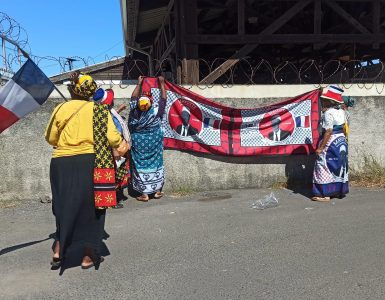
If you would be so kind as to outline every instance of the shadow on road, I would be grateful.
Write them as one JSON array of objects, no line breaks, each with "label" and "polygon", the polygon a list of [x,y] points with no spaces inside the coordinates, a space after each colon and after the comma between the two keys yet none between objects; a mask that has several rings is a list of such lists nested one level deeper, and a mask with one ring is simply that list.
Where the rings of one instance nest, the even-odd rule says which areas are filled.
[{"label": "shadow on road", "polygon": [[12,246],[5,248],[0,250],[0,256],[17,250],[34,245],[48,240],[50,239],[54,239],[55,234],[53,233],[51,233],[47,238],[40,240],[28,242]]}]

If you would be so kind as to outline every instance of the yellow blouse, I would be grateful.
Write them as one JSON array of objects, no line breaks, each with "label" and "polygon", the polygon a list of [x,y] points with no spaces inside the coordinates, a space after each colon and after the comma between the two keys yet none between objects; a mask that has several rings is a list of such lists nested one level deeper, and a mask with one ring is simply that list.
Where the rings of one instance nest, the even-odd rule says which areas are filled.
[{"label": "yellow blouse", "polygon": [[[45,140],[51,145],[55,147],[52,157],[60,157],[94,153],[93,122],[93,112],[94,102],[88,102],[79,112],[75,114],[62,131],[59,138],[59,130],[66,120],[86,102],[82,100],[72,100],[56,107],[52,114],[45,133]],[[115,126],[112,119],[111,114],[108,115],[107,134],[107,138],[111,147],[116,149],[122,141],[122,138]]]}]

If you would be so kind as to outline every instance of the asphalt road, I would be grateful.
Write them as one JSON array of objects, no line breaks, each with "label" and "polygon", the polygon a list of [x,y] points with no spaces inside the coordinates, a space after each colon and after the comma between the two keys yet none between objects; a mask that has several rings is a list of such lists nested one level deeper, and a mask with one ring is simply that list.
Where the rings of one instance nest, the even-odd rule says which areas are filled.
[{"label": "asphalt road", "polygon": [[59,271],[51,271],[49,265],[52,240],[48,237],[54,230],[54,222],[49,205],[31,201],[14,208],[0,209],[0,299],[350,299],[385,299],[385,207],[384,190],[353,189],[348,197],[328,203],[314,203],[302,195],[286,190],[274,190],[280,201],[279,207],[259,211],[249,207],[253,201],[270,192],[269,190],[235,190],[195,194],[184,197],[170,197],[141,204],[129,198],[124,209],[108,211],[106,229],[110,236],[105,242],[111,253],[97,270],[82,270],[78,267],[66,269],[60,277]]}]

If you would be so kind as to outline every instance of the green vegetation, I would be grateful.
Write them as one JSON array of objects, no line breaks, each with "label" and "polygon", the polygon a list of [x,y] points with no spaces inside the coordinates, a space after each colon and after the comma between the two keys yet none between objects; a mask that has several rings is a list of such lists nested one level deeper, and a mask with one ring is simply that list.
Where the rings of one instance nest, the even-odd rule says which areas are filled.
[{"label": "green vegetation", "polygon": [[180,187],[182,188],[174,189],[170,194],[169,192],[170,197],[175,198],[179,198],[187,196],[195,192],[193,189],[186,187]]},{"label": "green vegetation", "polygon": [[364,155],[364,162],[363,166],[358,170],[352,167],[350,170],[349,178],[352,185],[356,186],[367,187],[380,187],[385,188],[385,166],[379,162],[371,155]]},{"label": "green vegetation", "polygon": [[289,188],[288,187],[288,179],[284,180],[286,181],[278,181],[273,183],[270,187],[270,188],[275,189]]},{"label": "green vegetation", "polygon": [[8,201],[0,201],[0,209],[9,208],[13,208],[19,205],[20,203],[21,205],[21,201],[19,200],[12,200]]}]

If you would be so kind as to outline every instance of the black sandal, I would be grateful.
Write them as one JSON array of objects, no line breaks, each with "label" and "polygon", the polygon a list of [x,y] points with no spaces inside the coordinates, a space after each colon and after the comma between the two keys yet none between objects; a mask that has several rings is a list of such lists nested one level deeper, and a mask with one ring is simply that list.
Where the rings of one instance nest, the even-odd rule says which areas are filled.
[{"label": "black sandal", "polygon": [[61,266],[62,261],[61,258],[59,258],[53,257],[51,262],[50,263],[51,267],[54,269],[60,268]]},{"label": "black sandal", "polygon": [[102,263],[104,261],[104,257],[100,256],[89,265],[85,266],[81,265],[81,268],[84,270],[89,269],[95,266],[96,271],[99,267],[100,263]]}]

